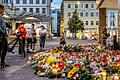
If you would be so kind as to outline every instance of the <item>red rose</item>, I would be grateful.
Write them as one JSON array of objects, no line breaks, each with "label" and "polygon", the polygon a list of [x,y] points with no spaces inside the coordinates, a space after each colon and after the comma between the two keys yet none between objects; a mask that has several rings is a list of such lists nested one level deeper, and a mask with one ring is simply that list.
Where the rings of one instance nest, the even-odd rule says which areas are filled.
[{"label": "red rose", "polygon": [[73,66],[79,68],[80,66],[80,64],[76,64]]}]

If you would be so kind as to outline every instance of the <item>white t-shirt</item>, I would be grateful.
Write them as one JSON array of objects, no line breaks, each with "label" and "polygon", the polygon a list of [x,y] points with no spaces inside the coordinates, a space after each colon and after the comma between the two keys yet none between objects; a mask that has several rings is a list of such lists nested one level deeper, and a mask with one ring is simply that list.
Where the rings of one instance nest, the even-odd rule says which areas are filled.
[{"label": "white t-shirt", "polygon": [[47,30],[45,28],[44,30],[40,30],[39,33],[40,36],[46,36],[47,34]]}]

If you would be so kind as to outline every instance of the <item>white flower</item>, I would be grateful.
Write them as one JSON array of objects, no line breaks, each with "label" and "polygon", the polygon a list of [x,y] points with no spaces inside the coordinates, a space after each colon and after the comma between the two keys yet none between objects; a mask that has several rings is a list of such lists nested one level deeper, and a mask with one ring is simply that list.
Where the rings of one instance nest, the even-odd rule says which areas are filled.
[{"label": "white flower", "polygon": [[49,65],[47,64],[41,66],[45,69],[49,69]]},{"label": "white flower", "polygon": [[74,80],[76,80],[76,77],[73,77]]},{"label": "white flower", "polygon": [[63,72],[62,77],[65,77],[65,73],[64,74]]}]

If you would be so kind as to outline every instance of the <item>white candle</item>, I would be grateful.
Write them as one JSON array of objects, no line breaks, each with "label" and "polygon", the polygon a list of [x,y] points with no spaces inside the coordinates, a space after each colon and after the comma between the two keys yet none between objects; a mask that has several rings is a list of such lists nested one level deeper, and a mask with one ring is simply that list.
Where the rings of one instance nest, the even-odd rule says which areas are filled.
[{"label": "white candle", "polygon": [[106,71],[103,70],[101,73],[102,79],[99,80],[106,80]]},{"label": "white candle", "polygon": [[117,74],[114,78],[114,80],[119,80],[119,76]]}]

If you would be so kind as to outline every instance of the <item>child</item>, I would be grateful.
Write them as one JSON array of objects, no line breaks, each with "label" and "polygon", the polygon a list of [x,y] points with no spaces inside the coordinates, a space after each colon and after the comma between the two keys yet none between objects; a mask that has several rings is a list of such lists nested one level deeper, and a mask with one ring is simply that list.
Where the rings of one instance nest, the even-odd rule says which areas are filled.
[{"label": "child", "polygon": [[66,42],[63,36],[60,38],[60,45],[65,45],[66,43]]}]

